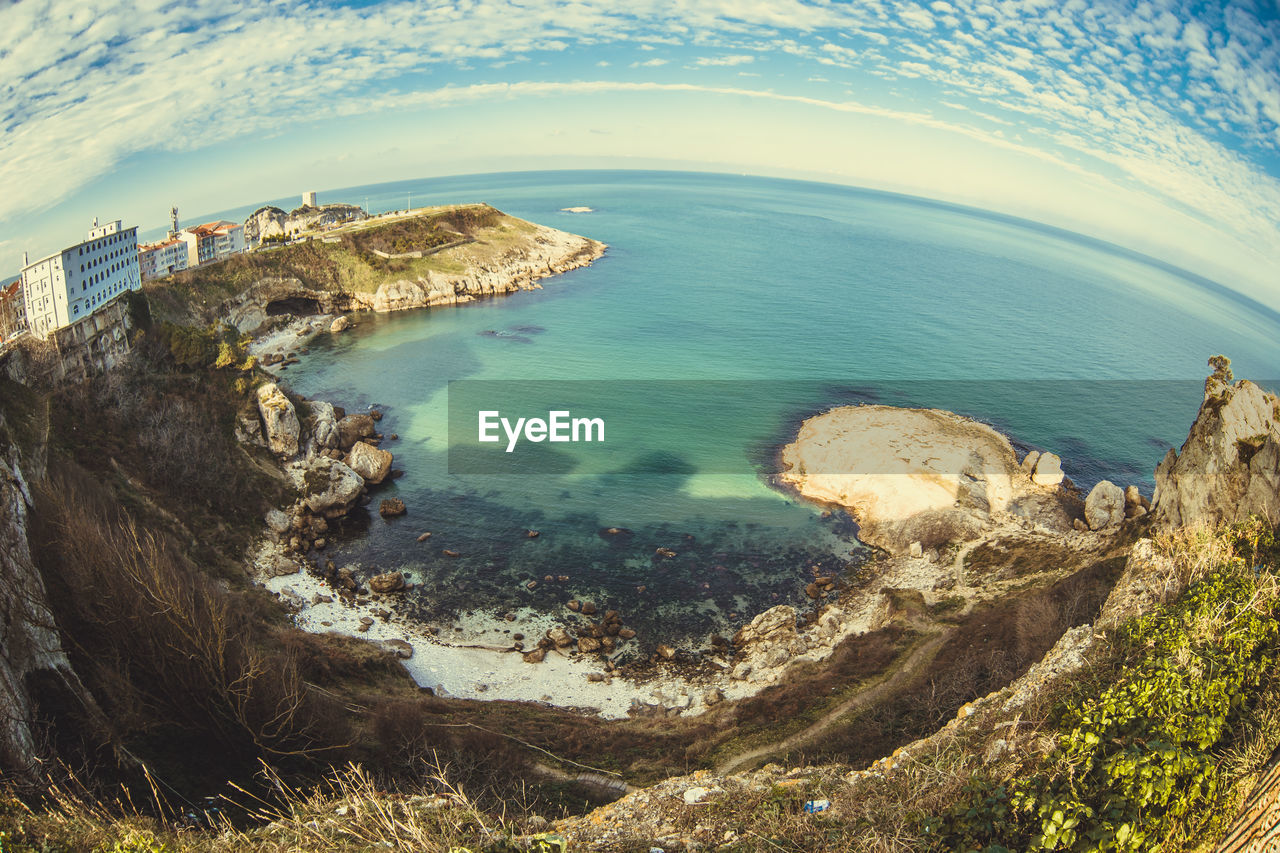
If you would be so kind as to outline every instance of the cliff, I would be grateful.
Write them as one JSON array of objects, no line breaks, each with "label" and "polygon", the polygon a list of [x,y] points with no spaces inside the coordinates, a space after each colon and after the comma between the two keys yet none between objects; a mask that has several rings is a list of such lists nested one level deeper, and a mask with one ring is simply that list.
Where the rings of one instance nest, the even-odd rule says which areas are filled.
[{"label": "cliff", "polygon": [[36,725],[40,684],[75,696],[88,705],[88,699],[62,647],[42,578],[34,564],[28,540],[28,514],[33,505],[32,496],[19,464],[16,448],[7,444],[0,449],[0,770],[30,780],[35,778],[44,750]]},{"label": "cliff", "polygon": [[244,226],[246,244],[254,245],[267,238],[278,238],[297,233],[324,229],[348,222],[368,219],[367,214],[358,206],[346,204],[329,204],[318,207],[302,206],[288,213],[276,206],[265,206],[258,209],[246,219]]},{"label": "cliff", "polygon": [[596,241],[511,217],[486,205],[462,205],[349,224],[327,233],[322,239],[244,254],[148,285],[147,294],[156,318],[190,325],[224,321],[247,333],[261,330],[272,317],[370,310],[382,312],[460,303],[537,287],[543,278],[590,264],[602,255],[606,246]]},{"label": "cliff", "polygon": [[1206,380],[1204,399],[1186,441],[1178,452],[1171,449],[1156,469],[1153,512],[1158,522],[1169,528],[1200,525],[1210,526],[1238,522],[1255,513],[1274,520],[1280,519],[1280,401],[1249,380],[1233,382],[1229,368],[1220,368]]}]

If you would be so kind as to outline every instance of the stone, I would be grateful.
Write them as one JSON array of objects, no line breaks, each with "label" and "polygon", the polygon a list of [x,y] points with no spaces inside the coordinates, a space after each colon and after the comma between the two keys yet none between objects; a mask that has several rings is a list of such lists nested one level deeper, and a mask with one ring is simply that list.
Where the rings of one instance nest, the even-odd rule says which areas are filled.
[{"label": "stone", "polygon": [[636,635],[636,630],[629,628],[623,627],[618,630],[617,636],[623,639],[633,639]]},{"label": "stone", "polygon": [[304,503],[309,510],[333,518],[343,515],[354,505],[360,497],[364,484],[360,476],[343,463],[323,456],[318,456],[303,462],[293,462],[285,470],[294,486],[301,494]]},{"label": "stone", "polygon": [[578,650],[583,653],[593,653],[599,651],[602,645],[600,641],[593,637],[581,637],[578,642]]},{"label": "stone", "polygon": [[686,805],[694,805],[700,803],[711,793],[711,789],[699,786],[694,786],[685,790],[682,795],[683,800]]},{"label": "stone", "polygon": [[565,629],[561,626],[557,626],[552,628],[547,632],[547,636],[554,644],[556,648],[566,648],[573,644],[573,639]]},{"label": "stone", "polygon": [[345,316],[339,316],[334,319],[330,325],[330,332],[335,334],[347,330],[350,326],[350,320]]},{"label": "stone", "polygon": [[405,505],[402,499],[398,498],[389,498],[381,501],[379,508],[379,514],[385,518],[395,517],[403,515],[407,512]]},{"label": "stone", "polygon": [[908,550],[908,555],[914,558],[921,558],[923,555],[923,547],[921,543],[917,541],[910,543]]},{"label": "stone", "polygon": [[540,536],[540,532],[536,530],[526,530],[526,537],[530,539],[538,538]]},{"label": "stone", "polygon": [[595,604],[591,602],[583,602],[581,606],[581,613],[588,616],[593,615],[598,611]]},{"label": "stone", "polygon": [[656,649],[656,652],[659,657],[664,660],[672,660],[676,654],[676,650],[668,644],[659,644]]},{"label": "stone", "polygon": [[234,435],[237,441],[241,443],[262,446],[267,445],[263,434],[262,423],[257,408],[251,403],[247,403],[238,410],[234,425]]},{"label": "stone", "polygon": [[306,420],[313,445],[317,448],[329,450],[338,448],[340,441],[340,433],[338,429],[338,423],[333,405],[324,401],[311,401],[308,405],[309,411]]},{"label": "stone", "polygon": [[424,532],[417,537],[416,542],[424,542],[432,536],[431,532]]},{"label": "stone", "polygon": [[723,692],[718,688],[714,687],[707,690],[703,695],[703,702],[706,706],[711,707],[721,703],[725,698]]},{"label": "stone", "polygon": [[459,551],[448,549],[442,549],[442,554],[447,557],[453,558],[457,558],[461,556]]},{"label": "stone", "polygon": [[1136,518],[1146,515],[1147,510],[1142,497],[1136,485],[1130,485],[1125,488],[1125,518]]},{"label": "stone", "polygon": [[579,612],[581,608],[581,603],[576,600],[571,600],[565,605],[569,610],[573,612]]},{"label": "stone", "polygon": [[1123,489],[1104,479],[1094,486],[1085,501],[1085,517],[1090,529],[1096,531],[1117,525],[1124,520],[1124,510],[1125,502]]},{"label": "stone", "polygon": [[352,447],[344,461],[348,466],[362,477],[367,483],[374,484],[382,483],[390,470],[393,458],[391,453],[372,446],[362,441],[357,441]]},{"label": "stone", "polygon": [[1040,455],[1040,451],[1036,450],[1032,450],[1025,456],[1020,465],[1023,471],[1029,476],[1034,473],[1036,463]]},{"label": "stone", "polygon": [[523,654],[522,659],[528,663],[540,663],[545,659],[546,651],[542,648],[536,648]]},{"label": "stone", "polygon": [[369,579],[368,583],[371,590],[376,593],[383,594],[395,592],[404,589],[405,583],[402,571],[394,571],[375,575]]},{"label": "stone", "polygon": [[660,547],[656,549],[656,554],[664,558],[673,558],[678,555],[674,550],[664,547]]},{"label": "stone", "polygon": [[269,529],[277,533],[284,533],[290,528],[290,521],[288,516],[282,511],[278,509],[270,509],[265,516],[265,521]]},{"label": "stone", "polygon": [[591,672],[587,674],[587,680],[590,682],[603,682],[605,679],[605,674],[600,672]]},{"label": "stone", "polygon": [[1080,532],[1087,532],[1089,529],[1085,521],[1079,518],[1073,518],[1072,523],[1073,529]]},{"label": "stone", "polygon": [[402,639],[391,639],[385,641],[383,644],[396,654],[400,659],[411,659],[414,652],[414,647],[408,642]]},{"label": "stone", "polygon": [[526,589],[531,591],[535,589],[538,585],[538,581],[534,580],[529,580],[525,585]]},{"label": "stone", "polygon": [[293,404],[275,383],[266,383],[257,390],[258,409],[264,425],[267,445],[274,453],[287,457],[295,456],[299,451],[300,424]]},{"label": "stone", "polygon": [[338,422],[340,444],[341,448],[349,448],[362,438],[374,435],[375,431],[373,419],[366,414],[351,414],[341,418]]},{"label": "stone", "polygon": [[1042,486],[1055,486],[1060,484],[1064,478],[1064,474],[1062,470],[1060,457],[1052,453],[1042,453],[1036,462],[1031,478],[1033,483]]}]

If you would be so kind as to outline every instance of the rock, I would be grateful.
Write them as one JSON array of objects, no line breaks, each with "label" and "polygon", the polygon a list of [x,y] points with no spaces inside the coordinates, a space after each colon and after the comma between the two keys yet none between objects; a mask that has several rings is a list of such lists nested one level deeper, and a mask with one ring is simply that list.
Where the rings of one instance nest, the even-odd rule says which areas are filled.
[{"label": "rock", "polygon": [[304,503],[310,511],[334,518],[343,515],[354,505],[360,497],[364,484],[360,476],[343,463],[323,456],[318,456],[303,462],[293,462],[285,469],[295,487],[301,493]]},{"label": "rock", "polygon": [[364,616],[359,618],[360,624],[366,627],[372,626],[374,624],[374,620],[372,617]]},{"label": "rock", "polygon": [[336,449],[340,443],[340,433],[338,429],[338,422],[333,405],[324,401],[311,401],[308,405],[309,412],[306,418],[312,442],[316,448],[329,449]]},{"label": "rock", "polygon": [[234,435],[237,441],[244,444],[251,444],[261,446],[266,446],[266,441],[263,434],[262,425],[257,407],[250,403],[246,403],[237,411],[234,427]]},{"label": "rock", "polygon": [[536,580],[529,580],[525,585],[526,589],[532,591],[537,587],[538,583]]},{"label": "rock", "polygon": [[398,498],[389,498],[381,501],[379,508],[379,513],[382,517],[387,518],[400,516],[405,514],[407,510],[402,499]]},{"label": "rock", "polygon": [[1090,529],[1096,531],[1119,524],[1124,518],[1124,492],[1119,487],[1107,480],[1102,480],[1090,491],[1085,503],[1085,517]]},{"label": "rock", "polygon": [[923,545],[917,541],[910,543],[908,550],[908,555],[914,558],[921,558],[923,555]]},{"label": "rock", "polygon": [[354,571],[349,567],[343,567],[338,569],[336,575],[339,586],[345,590],[354,592],[359,587],[354,576]]},{"label": "rock", "polygon": [[376,593],[383,594],[395,592],[404,589],[405,583],[402,572],[398,570],[372,576],[368,581],[370,589]]},{"label": "rock", "polygon": [[1034,473],[1035,467],[1041,452],[1037,450],[1033,450],[1028,452],[1020,464],[1020,466],[1025,473],[1030,476]]},{"label": "rock", "polygon": [[1042,486],[1055,486],[1060,484],[1064,478],[1064,474],[1062,470],[1060,457],[1052,453],[1042,453],[1038,458],[1031,478],[1033,483]]},{"label": "rock", "polygon": [[381,483],[390,470],[393,459],[393,455],[389,452],[374,447],[362,441],[357,441],[352,447],[345,461],[348,466],[362,477],[367,483],[374,484]]},{"label": "rock", "polygon": [[559,625],[550,629],[547,633],[547,638],[553,642],[556,648],[566,648],[573,644],[573,639],[565,629]]},{"label": "rock", "polygon": [[526,537],[530,539],[538,538],[540,536],[540,532],[535,530],[526,530]]},{"label": "rock", "polygon": [[676,650],[668,644],[659,644],[656,649],[656,652],[659,657],[664,660],[672,660],[676,654]]},{"label": "rock", "polygon": [[576,600],[571,600],[565,604],[568,609],[573,612],[579,612],[581,609],[581,603]]},{"label": "rock", "polygon": [[545,649],[540,648],[536,648],[528,652],[527,652],[522,655],[523,660],[528,663],[541,663],[545,658],[546,653]]},{"label": "rock", "polygon": [[284,533],[290,528],[290,521],[288,516],[282,511],[278,509],[271,509],[266,514],[265,521],[269,529],[277,533]]},{"label": "rock", "polygon": [[338,424],[340,443],[341,448],[349,448],[362,438],[374,435],[375,431],[373,419],[366,414],[352,414],[339,419]]},{"label": "rock", "polygon": [[335,334],[347,330],[350,326],[350,320],[345,316],[339,316],[334,319],[330,325],[330,332]]},{"label": "rock", "polygon": [[599,651],[602,645],[600,641],[593,637],[583,637],[578,640],[578,650],[583,653],[593,653]]},{"label": "rock", "polygon": [[589,672],[586,679],[590,682],[603,682],[605,679],[605,674],[600,672]]},{"label": "rock", "polygon": [[1147,514],[1147,510],[1143,503],[1143,499],[1136,485],[1130,485],[1125,488],[1124,494],[1125,502],[1124,513],[1126,519],[1140,517]]},{"label": "rock", "polygon": [[735,680],[745,680],[751,675],[753,668],[751,664],[743,662],[735,666],[731,674],[731,678]]},{"label": "rock", "polygon": [[618,630],[617,636],[623,639],[633,639],[636,635],[636,631],[630,628],[624,627]]},{"label": "rock", "polygon": [[705,787],[695,786],[685,790],[682,795],[683,800],[686,805],[693,805],[703,802],[706,797],[712,793],[712,790]]},{"label": "rock", "polygon": [[583,602],[581,605],[581,613],[584,615],[594,615],[597,611],[596,605],[591,602]]},{"label": "rock", "polygon": [[664,558],[673,558],[678,555],[674,550],[664,547],[660,547],[656,549],[656,554]]},{"label": "rock", "polygon": [[454,558],[461,557],[460,552],[455,550],[447,549],[442,549],[442,554],[447,557]]},{"label": "rock", "polygon": [[258,409],[265,427],[265,434],[268,447],[275,453],[287,457],[295,456],[299,451],[300,424],[293,404],[275,383],[267,383],[259,388],[257,392]]},{"label": "rock", "polygon": [[811,599],[816,599],[820,597],[822,593],[816,583],[809,583],[804,590],[806,595]]},{"label": "rock", "polygon": [[424,532],[417,537],[416,542],[424,542],[432,536],[431,532]]},{"label": "rock", "polygon": [[1087,532],[1089,529],[1087,524],[1081,518],[1073,518],[1072,523],[1073,529],[1082,532]]},{"label": "rock", "polygon": [[714,687],[707,690],[703,695],[703,702],[706,706],[711,707],[717,705],[725,699],[723,692],[718,688]]},{"label": "rock", "polygon": [[384,645],[396,654],[400,659],[408,659],[412,658],[414,651],[414,647],[408,642],[402,639],[392,639],[384,641]]},{"label": "rock", "polygon": [[1185,525],[1215,526],[1243,521],[1252,513],[1273,519],[1280,518],[1280,400],[1246,379],[1231,383],[1229,369],[1224,369],[1225,357],[1215,357],[1210,364],[1216,371],[1206,380],[1204,400],[1187,439],[1178,452],[1171,449],[1155,471],[1156,484],[1151,510],[1160,525],[1172,528]]}]

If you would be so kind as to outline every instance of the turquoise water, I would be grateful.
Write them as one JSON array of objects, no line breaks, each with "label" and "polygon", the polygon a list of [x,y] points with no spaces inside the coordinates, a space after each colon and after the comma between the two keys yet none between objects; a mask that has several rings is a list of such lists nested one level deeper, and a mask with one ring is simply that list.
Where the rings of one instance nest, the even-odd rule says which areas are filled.
[{"label": "turquoise water", "polygon": [[[1280,317],[1204,281],[1105,244],[1021,221],[889,194],[801,182],[687,173],[559,172],[463,177],[328,192],[324,199],[388,208],[451,202],[486,201],[518,217],[601,239],[611,248],[594,266],[543,281],[544,289],[466,306],[363,318],[351,333],[318,339],[285,378],[297,391],[357,410],[376,404],[403,476],[374,495],[403,497],[410,515],[388,522],[375,516],[348,523],[334,560],[374,570],[404,568],[418,581],[424,617],[463,609],[558,608],[572,596],[619,608],[649,636],[724,630],[772,603],[801,601],[814,572],[853,570],[860,550],[848,519],[823,515],[769,484],[773,455],[805,416],[837,404],[869,399],[949,408],[997,425],[1020,447],[1059,451],[1067,474],[1085,488],[1104,477],[1150,489],[1152,470],[1167,447],[1181,443],[1198,405],[1207,356],[1227,352],[1240,376],[1280,376]],[[496,409],[576,401],[575,413],[605,414],[612,439],[596,446],[533,446],[522,474],[493,474],[469,456],[449,453],[449,381],[468,380],[465,406],[456,387],[454,438],[492,387]],[[595,208],[589,215],[559,212],[578,204]],[[674,559],[654,555],[658,546],[677,551]]]}]

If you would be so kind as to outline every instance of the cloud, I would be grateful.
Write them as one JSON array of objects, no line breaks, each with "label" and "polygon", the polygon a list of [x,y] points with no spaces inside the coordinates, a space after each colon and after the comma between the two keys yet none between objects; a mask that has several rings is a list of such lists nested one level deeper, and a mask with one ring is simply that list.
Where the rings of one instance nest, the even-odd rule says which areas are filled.
[{"label": "cloud", "polygon": [[700,57],[694,62],[698,66],[735,66],[752,63],[756,57],[751,54],[734,54],[715,57]]},{"label": "cloud", "polygon": [[[220,141],[271,132],[298,117],[319,121],[403,104],[446,105],[466,87],[453,86],[514,62],[547,69],[613,66],[660,67],[666,57],[627,63],[637,48],[700,67],[742,67],[775,54],[801,66],[779,79],[785,93],[750,97],[787,97],[842,112],[856,107],[804,97],[809,78],[834,66],[856,91],[875,91],[886,106],[857,104],[917,124],[938,120],[908,105],[946,99],[968,122],[959,130],[997,145],[1012,145],[1067,168],[1104,176],[1280,253],[1280,18],[1244,4],[1193,4],[1188,0],[1116,0],[1110,3],[955,0],[831,3],[808,0],[701,0],[697,3],[645,0],[566,3],[561,0],[489,0],[424,8],[409,0],[354,6],[310,0],[187,0],[179,5],[163,0],[28,0],[0,5],[0,221],[56,206],[140,151],[195,151]],[[489,90],[479,97],[507,97],[573,81],[551,80]],[[896,100],[882,80],[895,79]]]}]

